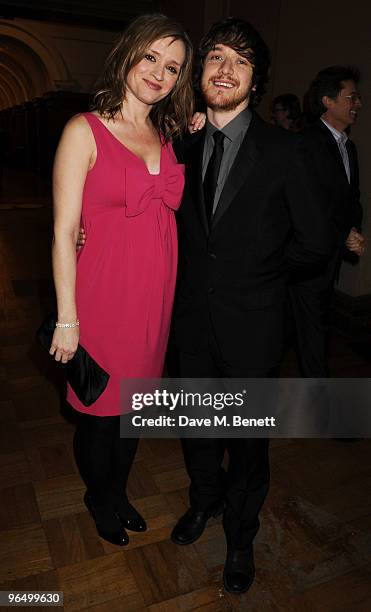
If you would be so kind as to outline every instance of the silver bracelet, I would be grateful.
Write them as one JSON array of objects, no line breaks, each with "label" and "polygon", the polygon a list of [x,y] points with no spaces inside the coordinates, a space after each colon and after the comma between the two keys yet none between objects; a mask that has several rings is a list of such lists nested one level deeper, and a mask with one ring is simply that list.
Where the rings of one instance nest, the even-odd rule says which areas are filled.
[{"label": "silver bracelet", "polygon": [[56,327],[59,328],[72,328],[79,327],[80,324],[78,319],[77,318],[76,322],[70,323],[64,323],[56,322]]}]

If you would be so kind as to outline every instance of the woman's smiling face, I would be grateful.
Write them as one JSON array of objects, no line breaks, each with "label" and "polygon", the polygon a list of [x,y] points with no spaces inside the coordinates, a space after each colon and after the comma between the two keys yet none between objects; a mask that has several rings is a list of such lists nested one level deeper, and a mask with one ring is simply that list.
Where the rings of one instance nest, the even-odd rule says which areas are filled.
[{"label": "woman's smiling face", "polygon": [[126,97],[132,95],[138,100],[145,104],[152,105],[158,102],[167,96],[175,86],[185,59],[185,47],[183,41],[169,37],[156,40],[150,44],[142,60],[131,69],[127,76],[126,89]]}]

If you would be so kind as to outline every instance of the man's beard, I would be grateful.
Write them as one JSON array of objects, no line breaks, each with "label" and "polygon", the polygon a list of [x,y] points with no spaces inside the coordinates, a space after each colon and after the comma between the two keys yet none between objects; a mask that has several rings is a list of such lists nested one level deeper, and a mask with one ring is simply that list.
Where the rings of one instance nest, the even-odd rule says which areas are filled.
[{"label": "man's beard", "polygon": [[249,98],[249,92],[241,92],[239,95],[231,97],[232,98],[225,97],[225,99],[221,96],[211,94],[206,90],[202,87],[202,95],[205,103],[209,109],[216,111],[223,111],[225,112],[234,110]]}]

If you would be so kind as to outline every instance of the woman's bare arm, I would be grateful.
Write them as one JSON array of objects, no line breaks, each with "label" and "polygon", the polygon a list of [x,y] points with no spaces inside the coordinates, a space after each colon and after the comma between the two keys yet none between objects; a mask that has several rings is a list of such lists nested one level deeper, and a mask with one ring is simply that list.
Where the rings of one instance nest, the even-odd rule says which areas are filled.
[{"label": "woman's bare arm", "polygon": [[[58,311],[58,321],[62,323],[71,323],[76,322],[78,315],[76,310],[75,291],[76,267],[76,241],[80,224],[83,189],[87,173],[92,164],[96,154],[94,139],[88,124],[83,117],[73,117],[65,127],[56,154],[53,173],[54,227],[52,254],[54,280],[56,291]],[[71,359],[76,351],[79,337],[79,328],[56,328],[49,354],[55,355],[55,359],[64,363]]]}]

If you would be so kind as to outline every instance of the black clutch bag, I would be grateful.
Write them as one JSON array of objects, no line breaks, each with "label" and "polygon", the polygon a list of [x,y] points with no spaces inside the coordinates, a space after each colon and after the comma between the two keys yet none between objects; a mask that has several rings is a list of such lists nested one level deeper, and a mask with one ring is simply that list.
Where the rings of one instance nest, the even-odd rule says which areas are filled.
[{"label": "black clutch bag", "polygon": [[[109,375],[89,354],[79,343],[76,353],[73,358],[64,365],[66,376],[68,382],[80,401],[86,406],[89,406],[95,402],[104,391],[109,380]],[[54,313],[46,318],[36,333],[36,336],[41,345],[49,352],[56,324],[56,317]]]}]

